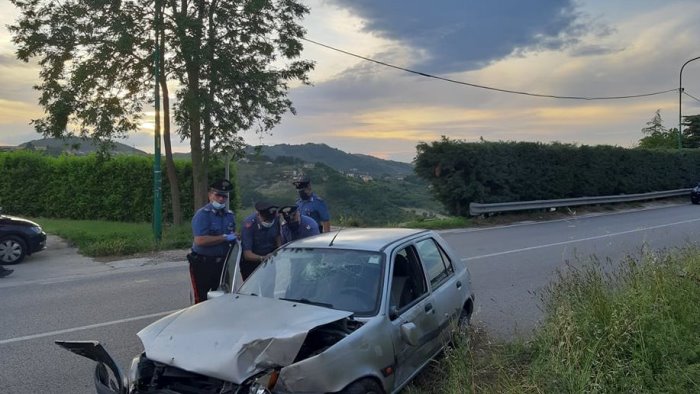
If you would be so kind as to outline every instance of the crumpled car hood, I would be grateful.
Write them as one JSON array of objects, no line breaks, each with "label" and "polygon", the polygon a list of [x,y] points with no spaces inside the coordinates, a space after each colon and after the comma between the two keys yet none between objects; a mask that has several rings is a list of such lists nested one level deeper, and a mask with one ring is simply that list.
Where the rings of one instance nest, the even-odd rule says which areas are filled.
[{"label": "crumpled car hood", "polygon": [[292,364],[310,329],[351,316],[351,312],[334,310],[322,307],[262,297],[233,294],[227,294],[179,311],[163,318],[146,327],[137,334],[142,341],[146,354],[149,359],[189,371],[239,384],[256,373],[272,367],[286,366]]}]

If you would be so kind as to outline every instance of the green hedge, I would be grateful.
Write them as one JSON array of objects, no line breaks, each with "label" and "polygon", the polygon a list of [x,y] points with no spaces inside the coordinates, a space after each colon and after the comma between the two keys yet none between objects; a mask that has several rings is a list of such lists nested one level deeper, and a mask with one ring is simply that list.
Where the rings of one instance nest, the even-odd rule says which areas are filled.
[{"label": "green hedge", "polygon": [[[30,151],[0,152],[0,205],[5,213],[33,217],[77,219],[96,219],[131,222],[151,222],[153,198],[153,157],[133,156],[116,156],[104,161],[95,156],[64,156],[53,157]],[[181,205],[184,218],[190,218],[193,213],[192,167],[190,161],[176,160],[175,165],[179,181]],[[172,212],[170,188],[163,159],[162,177],[163,217],[165,221],[172,221]],[[209,169],[212,179],[222,177],[224,173],[223,163],[217,162]],[[234,194],[231,203],[236,206],[238,199]]]},{"label": "green hedge", "polygon": [[700,180],[700,150],[656,150],[630,149],[608,146],[581,146],[557,143],[550,144],[518,142],[486,142],[470,143],[444,138],[440,141],[419,144],[417,148],[416,169],[418,175],[430,182],[435,195],[453,215],[467,215],[470,202],[488,203],[539,200],[640,193],[691,187]]}]

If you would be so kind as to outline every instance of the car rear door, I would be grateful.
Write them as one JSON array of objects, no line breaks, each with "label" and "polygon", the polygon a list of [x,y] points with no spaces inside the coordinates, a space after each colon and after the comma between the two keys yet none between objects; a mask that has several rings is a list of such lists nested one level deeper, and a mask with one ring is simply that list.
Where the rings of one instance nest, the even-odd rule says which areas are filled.
[{"label": "car rear door", "polygon": [[462,283],[455,274],[455,269],[449,256],[431,236],[416,242],[416,249],[422,265],[427,274],[435,312],[441,335],[442,345],[449,339],[449,326],[453,320],[456,322],[464,302],[467,298],[467,283]]}]

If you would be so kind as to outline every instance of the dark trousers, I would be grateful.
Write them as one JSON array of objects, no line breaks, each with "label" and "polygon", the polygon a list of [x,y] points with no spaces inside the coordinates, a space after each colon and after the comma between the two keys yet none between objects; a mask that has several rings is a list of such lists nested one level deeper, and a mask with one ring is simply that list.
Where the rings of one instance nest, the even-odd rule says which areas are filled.
[{"label": "dark trousers", "polygon": [[221,276],[225,260],[224,256],[218,257],[214,257],[198,255],[194,253],[187,254],[189,263],[189,267],[191,282],[194,294],[194,304],[207,300],[207,292],[210,290],[216,290],[219,286]]}]

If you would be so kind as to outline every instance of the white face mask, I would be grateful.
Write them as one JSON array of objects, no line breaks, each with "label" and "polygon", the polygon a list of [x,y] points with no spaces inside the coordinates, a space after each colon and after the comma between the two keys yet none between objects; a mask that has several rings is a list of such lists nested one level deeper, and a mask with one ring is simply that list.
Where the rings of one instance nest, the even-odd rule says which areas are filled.
[{"label": "white face mask", "polygon": [[274,220],[270,222],[266,222],[262,221],[260,223],[263,227],[268,228],[272,227],[273,223],[274,225]]},{"label": "white face mask", "polygon": [[212,201],[211,203],[214,208],[218,210],[223,209],[225,206],[226,205],[217,201]]}]

